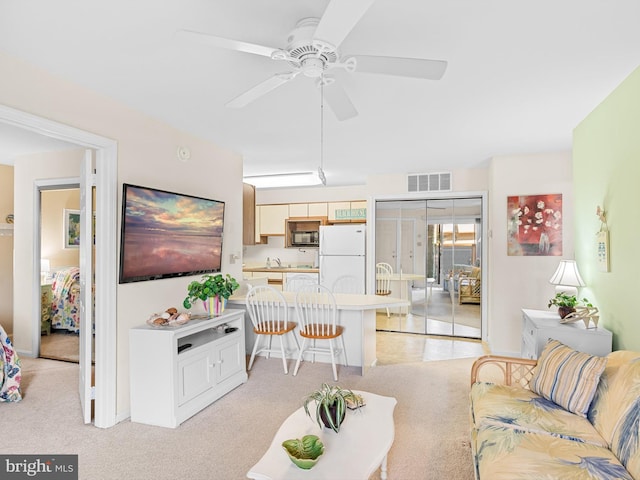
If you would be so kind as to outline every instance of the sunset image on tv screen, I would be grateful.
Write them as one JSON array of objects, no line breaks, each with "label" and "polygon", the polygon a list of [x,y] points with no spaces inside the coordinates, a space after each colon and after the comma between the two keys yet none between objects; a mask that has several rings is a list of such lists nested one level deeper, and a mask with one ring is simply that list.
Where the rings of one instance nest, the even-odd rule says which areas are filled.
[{"label": "sunset image on tv screen", "polygon": [[192,273],[220,271],[221,259],[224,207],[223,202],[167,192],[148,188],[125,185],[121,267],[121,281],[133,281],[182,275]]}]

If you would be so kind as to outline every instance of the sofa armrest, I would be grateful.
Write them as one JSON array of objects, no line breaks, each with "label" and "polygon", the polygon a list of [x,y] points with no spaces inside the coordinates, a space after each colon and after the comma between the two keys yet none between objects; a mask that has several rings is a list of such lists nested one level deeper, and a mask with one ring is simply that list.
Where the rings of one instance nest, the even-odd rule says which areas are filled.
[{"label": "sofa armrest", "polygon": [[[497,368],[490,369],[493,374],[491,378],[497,380],[493,383],[499,383],[507,385],[519,385],[524,388],[529,388],[529,383],[533,375],[534,368],[537,364],[537,360],[526,359],[522,358],[491,355],[486,355],[478,358],[474,363],[471,370],[471,385],[477,382],[480,375],[480,371],[483,367],[492,366]],[[499,372],[498,379],[495,379],[496,371]]]}]

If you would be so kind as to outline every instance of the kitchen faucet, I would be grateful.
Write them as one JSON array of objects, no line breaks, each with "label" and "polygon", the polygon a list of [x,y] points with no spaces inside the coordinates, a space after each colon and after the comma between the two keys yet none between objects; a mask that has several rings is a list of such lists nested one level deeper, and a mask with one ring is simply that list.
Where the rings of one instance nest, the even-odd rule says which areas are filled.
[{"label": "kitchen faucet", "polygon": [[281,261],[279,257],[275,257],[274,260],[277,264],[279,268],[280,267],[283,265],[281,265]]}]

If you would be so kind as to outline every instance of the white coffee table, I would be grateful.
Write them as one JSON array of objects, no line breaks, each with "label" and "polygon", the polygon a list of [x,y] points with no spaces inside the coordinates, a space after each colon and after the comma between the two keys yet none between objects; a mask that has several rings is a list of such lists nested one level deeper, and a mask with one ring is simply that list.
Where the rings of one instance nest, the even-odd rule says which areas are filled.
[{"label": "white coffee table", "polygon": [[[268,450],[247,474],[247,478],[261,480],[291,480],[300,479],[327,480],[344,479],[355,480],[359,479],[366,480],[380,467],[382,480],[387,478],[387,455],[394,441],[394,429],[393,412],[397,402],[395,398],[382,396],[367,392],[353,391],[363,396],[366,405],[359,410],[349,410],[338,434],[327,428],[320,429],[315,420],[306,415],[303,406],[297,410],[285,420],[276,434]],[[292,463],[281,444],[284,440],[302,437],[309,434],[317,435],[324,444],[325,449],[317,464],[310,470],[301,469]]]}]

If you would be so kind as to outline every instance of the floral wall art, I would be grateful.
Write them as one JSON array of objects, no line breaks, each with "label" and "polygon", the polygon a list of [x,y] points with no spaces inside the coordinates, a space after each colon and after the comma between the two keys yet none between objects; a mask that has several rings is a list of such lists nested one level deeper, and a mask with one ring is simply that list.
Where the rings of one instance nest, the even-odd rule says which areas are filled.
[{"label": "floral wall art", "polygon": [[542,195],[509,196],[507,201],[508,223],[508,240],[507,247],[509,256],[562,256],[562,194],[540,194]]}]

